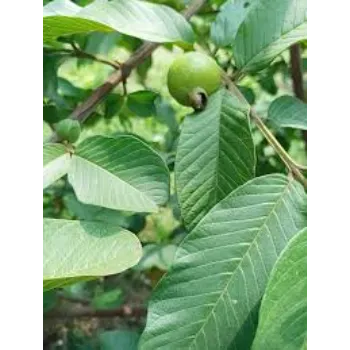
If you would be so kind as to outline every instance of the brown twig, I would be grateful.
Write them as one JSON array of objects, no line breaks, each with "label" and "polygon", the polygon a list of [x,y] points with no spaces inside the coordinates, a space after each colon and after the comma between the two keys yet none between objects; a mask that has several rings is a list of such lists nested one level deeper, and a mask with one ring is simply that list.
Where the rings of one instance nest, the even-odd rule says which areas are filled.
[{"label": "brown twig", "polygon": [[295,44],[290,47],[291,63],[291,73],[293,84],[293,89],[296,97],[305,102],[306,101],[303,80],[302,66],[301,59],[300,45],[299,44]]},{"label": "brown twig", "polygon": [[95,317],[97,318],[120,317],[127,317],[131,318],[134,317],[139,318],[145,316],[148,310],[144,307],[133,307],[126,305],[119,308],[112,309],[100,310],[85,306],[80,308],[67,310],[54,310],[49,312],[44,315],[44,318],[78,318],[87,317],[91,318]]},{"label": "brown twig", "polygon": [[[305,188],[307,188],[307,180],[301,172],[301,170],[306,170],[306,168],[296,163],[289,155],[264,123],[260,116],[256,112],[252,107],[250,110],[250,116],[260,131],[265,137],[269,143],[274,149],[279,156],[296,179],[302,183]],[[223,71],[223,78],[224,82],[229,90],[242,102],[247,103],[245,98],[240,91],[227,75]]]},{"label": "brown twig", "polygon": [[[126,62],[121,65],[119,70],[112,73],[104,84],[99,87],[81,104],[72,112],[70,118],[80,121],[81,123],[85,121],[89,115],[93,112],[97,105],[102,102],[107,95],[119,84],[126,80],[129,76],[132,70],[142,63],[145,59],[149,57],[160,44],[157,43],[145,42]],[[203,7],[207,0],[194,0],[188,8],[182,12],[184,18],[189,19]],[[55,142],[59,141],[57,134],[53,134],[50,138],[50,142]]]},{"label": "brown twig", "polygon": [[[300,44],[296,43],[298,44],[295,44],[290,47],[291,65],[291,74],[293,85],[293,90],[296,97],[305,102],[306,102],[306,96],[304,88],[302,67],[301,56]],[[303,134],[304,140],[307,145],[307,131],[305,130],[304,129]]]},{"label": "brown twig", "polygon": [[119,69],[121,64],[120,62],[116,61],[111,61],[101,57],[89,53],[82,50],[74,43],[72,43],[72,45],[73,49],[67,49],[63,48],[57,49],[50,49],[46,48],[45,51],[47,54],[56,55],[61,54],[72,57],[89,59],[94,61],[108,65],[114,68],[115,69]]},{"label": "brown twig", "polygon": [[111,61],[101,57],[89,53],[84,51],[73,42],[72,44],[71,44],[73,48],[72,53],[75,57],[80,58],[85,58],[93,60],[110,66],[114,68],[115,69],[119,69],[121,65],[121,63],[116,60],[115,61]]}]

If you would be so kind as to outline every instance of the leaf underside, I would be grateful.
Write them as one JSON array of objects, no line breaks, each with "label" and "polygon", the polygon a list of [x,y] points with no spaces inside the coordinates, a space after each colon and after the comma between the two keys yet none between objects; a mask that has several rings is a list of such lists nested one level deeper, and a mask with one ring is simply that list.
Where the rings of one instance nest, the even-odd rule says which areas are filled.
[{"label": "leaf underside", "polygon": [[281,175],[268,175],[250,181],[234,191],[211,210],[185,239],[178,249],[172,268],[161,281],[156,289],[150,302],[146,328],[142,337],[140,350],[159,350],[246,349],[250,348],[257,325],[257,311],[271,271],[278,257],[288,242],[306,223],[305,211],[306,207],[305,192],[300,184]]}]

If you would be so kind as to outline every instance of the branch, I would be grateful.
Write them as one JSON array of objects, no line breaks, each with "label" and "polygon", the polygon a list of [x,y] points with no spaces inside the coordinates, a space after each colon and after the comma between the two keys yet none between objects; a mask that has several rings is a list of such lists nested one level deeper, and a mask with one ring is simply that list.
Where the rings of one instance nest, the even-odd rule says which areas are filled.
[{"label": "branch", "polygon": [[[293,83],[293,90],[296,97],[305,102],[306,102],[306,97],[304,89],[303,81],[303,77],[301,57],[300,44],[296,43],[298,44],[295,44],[290,47],[291,65],[291,75]],[[307,145],[307,133],[306,129],[303,133],[304,140]]]},{"label": "branch", "polygon": [[89,59],[108,65],[112,66],[115,69],[119,69],[121,65],[121,63],[117,61],[114,62],[89,53],[84,51],[74,43],[72,43],[73,50],[72,51],[73,55],[76,57],[81,58],[85,58]]},{"label": "branch", "polygon": [[295,96],[301,100],[305,102],[306,102],[303,81],[303,77],[302,68],[301,57],[300,46],[299,44],[295,44],[290,47],[291,63],[291,73],[293,84],[293,88]]},{"label": "branch", "polygon": [[44,318],[76,318],[87,317],[91,318],[95,317],[97,318],[120,317],[133,317],[140,318],[145,316],[147,312],[146,308],[142,307],[131,307],[126,305],[119,308],[102,310],[104,309],[97,310],[90,307],[82,307],[77,309],[63,310],[54,310],[49,312],[44,315]]},{"label": "branch", "polygon": [[[292,159],[265,124],[259,115],[255,111],[252,107],[250,111],[250,116],[269,143],[274,149],[284,163],[291,172],[295,178],[301,182],[306,189],[307,187],[307,181],[303,174],[302,174],[300,170],[305,170],[305,167],[298,164]],[[225,73],[223,73],[223,79],[227,86],[230,91],[243,102],[248,103],[244,97],[237,87]]]},{"label": "branch", "polygon": [[[73,111],[70,117],[83,123],[94,110],[98,104],[102,102],[105,97],[119,84],[125,81],[129,76],[132,70],[142,63],[145,59],[149,57],[160,44],[157,43],[145,42],[126,62],[121,65],[119,70],[111,74],[105,83],[100,86],[81,104]],[[183,16],[187,19],[189,19],[200,10],[207,0],[194,0],[186,10],[182,12]],[[57,135],[53,134],[50,138],[49,142],[56,142],[60,141]]]}]

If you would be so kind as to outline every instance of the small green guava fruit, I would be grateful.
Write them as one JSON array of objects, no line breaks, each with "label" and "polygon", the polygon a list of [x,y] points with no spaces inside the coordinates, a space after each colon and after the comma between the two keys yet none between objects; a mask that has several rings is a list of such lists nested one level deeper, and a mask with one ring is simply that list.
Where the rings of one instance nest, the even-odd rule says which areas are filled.
[{"label": "small green guava fruit", "polygon": [[221,70],[213,58],[198,52],[190,52],[182,55],[175,59],[168,72],[167,80],[169,92],[180,104],[192,107],[200,110],[204,108],[207,102],[208,97],[220,87],[221,83]]},{"label": "small green guava fruit", "polygon": [[69,119],[65,119],[56,124],[55,130],[57,134],[62,140],[67,141],[71,143],[73,143],[77,141],[80,135],[81,131],[81,127],[79,122],[75,120]]}]

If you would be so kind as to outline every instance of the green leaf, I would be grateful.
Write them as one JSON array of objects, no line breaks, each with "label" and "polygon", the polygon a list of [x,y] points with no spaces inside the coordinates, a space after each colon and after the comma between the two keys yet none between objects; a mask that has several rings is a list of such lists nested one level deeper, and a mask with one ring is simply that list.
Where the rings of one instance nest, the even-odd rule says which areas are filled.
[{"label": "green leaf", "polygon": [[275,81],[273,73],[270,73],[258,78],[257,81],[259,83],[263,90],[264,90],[269,93],[269,94],[274,95],[278,92],[278,88]]},{"label": "green leaf", "polygon": [[86,139],[78,145],[75,153],[72,158],[72,163],[68,178],[73,187],[78,199],[82,202],[112,209],[140,212],[157,212],[157,206],[163,204],[168,200],[169,192],[169,173],[162,158],[147,145],[136,137],[128,135],[118,135],[113,137],[96,136]]},{"label": "green leaf", "polygon": [[252,349],[254,350],[277,349],[299,350],[303,349],[306,343],[307,323],[307,230],[305,228],[296,235],[289,243],[278,260],[273,270],[260,308],[259,317],[259,325]]},{"label": "green leaf", "polygon": [[243,104],[235,97],[224,89],[217,92],[210,97],[205,110],[186,117],[181,132],[176,159],[175,172],[178,198],[184,222],[190,231],[210,209],[233,190],[253,177],[255,172],[255,151],[251,133],[248,115],[249,105]]},{"label": "green leaf", "polygon": [[272,121],[272,122],[279,127],[294,128],[306,130],[307,128],[307,105],[302,101],[294,97],[290,96],[281,96],[272,102],[269,109],[268,114],[268,119]]},{"label": "green leaf", "polygon": [[130,224],[132,220],[132,216],[124,214],[122,212],[114,210],[96,206],[82,203],[78,201],[76,197],[73,193],[70,193],[63,198],[65,206],[72,215],[76,216],[79,220],[96,221],[101,222],[105,222],[127,228]]},{"label": "green leaf", "polygon": [[260,0],[248,14],[238,31],[233,46],[235,62],[241,73],[245,73],[258,70],[266,66],[277,56],[283,51],[293,44],[306,38],[307,17],[306,16],[306,0]]},{"label": "green leaf", "polygon": [[83,51],[87,52],[94,55],[98,54],[102,55],[107,56],[112,49],[116,46],[121,34],[115,32],[107,33],[93,32],[87,36],[82,47]]},{"label": "green leaf", "polygon": [[108,309],[117,307],[121,305],[123,301],[123,293],[121,289],[115,289],[111,290],[95,296],[92,300],[92,306],[96,309]]},{"label": "green leaf", "polygon": [[237,86],[241,93],[242,93],[249,104],[252,105],[254,104],[256,99],[254,91],[250,88],[243,86]]},{"label": "green leaf", "polygon": [[230,45],[233,43],[239,28],[249,12],[254,8],[254,5],[260,0],[230,0],[225,3],[220,9],[220,13],[216,17],[215,21],[212,23],[211,30],[211,38],[216,46],[223,47]]},{"label": "green leaf", "polygon": [[106,119],[110,119],[118,114],[122,108],[124,104],[124,96],[117,94],[109,94],[106,99],[105,104],[104,112],[104,116]]},{"label": "green leaf", "polygon": [[72,84],[69,80],[62,78],[58,78],[58,91],[62,96],[75,98],[77,99],[81,99],[87,96],[89,92],[90,91],[79,88]]},{"label": "green leaf", "polygon": [[158,94],[152,91],[137,91],[128,95],[127,102],[127,106],[129,110],[139,116],[144,117],[148,117],[153,115],[156,113],[155,100],[158,96]]},{"label": "green leaf", "polygon": [[157,268],[166,272],[170,267],[173,261],[177,247],[176,245],[171,245],[171,244],[163,246],[158,245],[154,244],[149,244],[144,247],[143,252],[143,256],[139,263],[135,268],[142,271],[149,270],[153,268]]},{"label": "green leaf", "polygon": [[193,42],[194,36],[190,25],[183,16],[167,6],[157,5],[137,0],[115,0],[111,1],[103,0],[96,0],[91,4],[83,8],[79,7],[69,0],[55,0],[44,7],[44,17],[43,21],[44,43],[50,45],[54,44],[58,37],[81,33],[102,32],[110,32],[115,31],[142,39],[154,42]]},{"label": "green leaf", "polygon": [[121,272],[137,264],[142,254],[141,244],[135,235],[115,225],[110,224],[84,221],[61,220],[51,219],[44,219],[43,229],[44,233],[44,252],[43,256],[44,266],[43,271],[44,289],[51,289],[84,279],[114,274]]},{"label": "green leaf", "polygon": [[258,306],[265,290],[270,273],[278,257],[288,242],[306,223],[305,211],[306,203],[306,196],[301,184],[282,175],[267,175],[250,181],[234,191],[213,208],[198,224],[194,230],[185,238],[178,249],[171,269],[159,283],[150,301],[146,328],[141,340],[140,350],[169,350],[188,349],[197,350],[210,349],[225,350],[229,348],[236,349],[249,349],[256,329]]},{"label": "green leaf", "polygon": [[101,350],[118,350],[116,349],[125,350],[137,350],[137,346],[140,335],[138,333],[129,331],[107,331],[100,334],[99,337],[100,342]]},{"label": "green leaf", "polygon": [[71,156],[67,151],[64,145],[60,144],[45,144],[43,147],[43,187],[44,189],[66,174],[70,168],[71,162]]},{"label": "green leaf", "polygon": [[140,78],[142,83],[144,84],[147,77],[148,72],[152,65],[152,56],[146,58],[141,64],[136,67],[136,70]]}]

